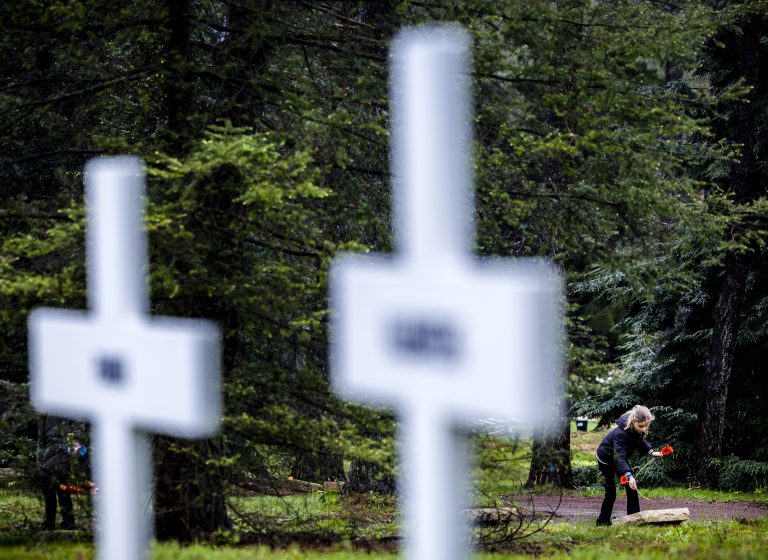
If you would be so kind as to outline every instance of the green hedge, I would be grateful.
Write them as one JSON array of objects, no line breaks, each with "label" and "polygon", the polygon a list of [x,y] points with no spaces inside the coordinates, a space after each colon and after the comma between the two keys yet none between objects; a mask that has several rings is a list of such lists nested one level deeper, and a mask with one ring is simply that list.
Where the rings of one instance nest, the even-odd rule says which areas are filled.
[{"label": "green hedge", "polygon": [[720,459],[714,459],[709,463],[716,469],[718,476],[718,484],[720,489],[731,491],[753,491],[763,488],[768,488],[768,463],[750,460],[742,460],[735,456],[731,455]]},{"label": "green hedge", "polygon": [[[638,480],[642,486],[646,488],[659,487],[666,487],[673,486],[674,482],[670,478],[665,471],[664,465],[658,461],[650,459],[655,462],[644,469],[645,462],[635,465],[635,471],[643,469],[641,473],[638,476]],[[596,466],[578,466],[573,467],[574,485],[579,488],[592,487],[602,487],[603,483],[603,479],[602,475]]]},{"label": "green hedge", "polygon": [[596,466],[574,466],[572,469],[574,484],[577,488],[592,487],[602,487],[603,483],[603,477]]}]

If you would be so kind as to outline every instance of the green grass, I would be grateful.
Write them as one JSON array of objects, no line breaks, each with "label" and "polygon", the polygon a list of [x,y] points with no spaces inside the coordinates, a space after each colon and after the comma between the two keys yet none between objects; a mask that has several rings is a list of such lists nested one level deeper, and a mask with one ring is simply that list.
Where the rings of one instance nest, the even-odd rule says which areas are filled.
[{"label": "green grass", "polygon": [[[689,522],[679,526],[661,526],[596,528],[588,523],[552,523],[537,533],[506,547],[504,552],[476,554],[474,560],[506,560],[530,558],[586,560],[611,557],[619,560],[684,558],[693,559],[764,558],[768,537],[768,518],[749,521]],[[295,546],[274,551],[262,546],[201,546],[181,547],[175,544],[154,545],[152,557],[158,560],[242,560],[248,559],[301,560],[369,560],[396,558],[395,554],[369,553],[352,550],[349,541],[341,541],[330,551],[302,550]],[[339,518],[349,523],[372,512],[376,515],[389,515],[393,505],[390,501],[347,503],[321,495],[308,496],[239,498],[235,501],[244,515],[250,513],[284,520],[292,515],[303,521]],[[88,560],[94,557],[91,544],[51,541],[62,536],[39,533],[22,546],[0,546],[0,557],[9,560]],[[758,494],[712,492],[703,490],[656,489],[647,491],[655,496],[723,500],[765,500],[765,496]],[[18,522],[22,510],[29,508],[28,517],[39,512],[39,501],[23,494],[0,492],[1,511],[11,513]],[[388,519],[388,534],[393,534],[394,524]]]},{"label": "green grass", "polygon": [[328,495],[324,492],[317,492],[312,494],[285,496],[269,496],[265,495],[233,497],[230,501],[234,510],[245,515],[256,514],[269,518],[280,519],[293,519],[299,521],[323,515],[327,510]]},{"label": "green grass", "polygon": [[[653,488],[641,489],[642,494],[649,498],[664,498],[686,500],[699,500],[725,502],[744,501],[768,503],[768,492],[763,491],[747,492],[735,491],[729,492],[704,489],[698,488],[676,487],[661,487]],[[581,489],[577,492],[579,495],[590,496],[603,496],[603,489],[594,487]]]},{"label": "green grass", "polygon": [[[37,533],[44,516],[44,507],[42,496],[27,489],[21,484],[8,483],[0,489],[0,545],[27,540]],[[83,495],[74,495],[73,500],[73,510],[76,524],[80,527],[91,527],[91,511],[90,498]]]},{"label": "green grass", "polygon": [[31,516],[36,516],[42,518],[43,507],[41,499],[38,499],[26,491],[19,489],[0,489],[0,526],[16,525],[22,523]]},{"label": "green grass", "polygon": [[521,542],[521,546],[528,547],[527,554],[495,555],[494,559],[531,558],[533,554],[540,558],[585,560],[590,559],[614,558],[620,560],[685,558],[689,559],[732,558],[766,558],[765,548],[768,543],[768,518],[746,522],[727,521],[717,522],[690,522],[677,526],[653,526],[596,528],[589,524],[571,524],[563,523],[551,524],[543,531]]},{"label": "green grass", "polygon": [[487,436],[480,436],[473,441],[475,449],[475,467],[473,475],[473,480],[475,499],[475,505],[486,507],[492,507],[500,505],[500,496],[519,494],[528,478],[532,444],[530,438],[518,438]]},{"label": "green grass", "polygon": [[338,539],[376,539],[398,535],[395,497],[389,496],[361,495],[343,497],[335,492],[317,492],[312,494],[279,497],[271,496],[254,496],[230,498],[230,506],[236,533],[259,533],[272,532],[288,535],[292,533],[313,533],[332,536]]},{"label": "green grass", "polygon": [[[708,559],[754,559],[765,558],[768,545],[768,518],[745,522],[734,521],[720,522],[690,522],[677,526],[653,526],[596,528],[590,525],[558,523],[547,526],[544,530],[512,545],[507,552],[474,554],[474,560],[507,560],[536,558],[558,560],[595,560],[609,557],[617,560]],[[343,548],[335,551],[302,550],[297,547],[279,550],[271,550],[265,547],[223,547],[201,546],[181,547],[174,544],[154,545],[152,557],[157,560],[369,560],[396,558],[395,554],[362,552]],[[59,543],[42,543],[34,546],[0,548],[0,557],[9,560],[89,560],[94,557],[91,545]]]},{"label": "green grass", "polygon": [[[396,558],[395,554],[369,554],[351,551],[320,552],[312,551],[303,551],[296,547],[280,550],[271,550],[267,547],[214,547],[197,545],[184,548],[174,544],[162,544],[153,546],[151,557],[156,560],[293,560],[315,559],[330,560],[346,560],[386,558]],[[0,547],[0,554],[4,560],[90,560],[94,558],[93,547],[89,545],[47,544],[31,548],[19,547],[4,549]]]},{"label": "green grass", "polygon": [[[154,544],[152,558],[159,560],[243,560],[247,559],[302,560],[360,560],[395,559],[397,554],[354,550],[351,543],[358,539],[376,539],[398,535],[395,499],[375,496],[343,497],[334,492],[317,492],[313,494],[280,497],[239,495],[231,498],[232,515],[236,531],[217,540],[223,546],[201,545],[184,547],[174,544]],[[691,559],[768,558],[768,518],[747,521],[689,522],[677,527],[663,526],[594,528],[591,523],[553,523],[525,539],[504,544],[497,553],[474,554],[474,560],[553,559],[588,560],[608,557],[623,560],[686,558]],[[37,530],[42,517],[42,501],[35,493],[20,486],[0,488],[0,558],[11,560],[91,560],[94,556],[89,532],[47,534]],[[487,438],[479,441],[485,468],[477,467],[475,481],[479,505],[501,505],[500,497],[507,494],[519,495],[527,475],[530,441]],[[768,502],[768,492],[723,492],[675,487],[643,489],[644,496],[685,500],[743,501]],[[295,536],[308,533],[331,536],[322,550],[303,550],[296,545],[273,550],[266,547],[245,545],[247,535],[280,534],[279,542],[296,542]],[[575,461],[594,462],[594,451],[604,432],[575,432],[571,433]],[[75,513],[80,527],[90,527],[88,497],[78,496],[75,500]],[[568,494],[602,496],[602,489],[582,489]],[[542,493],[555,492],[545,488]]]},{"label": "green grass", "polygon": [[571,436],[572,466],[594,466],[596,462],[595,455],[598,446],[608,430],[602,429],[595,430],[595,423],[591,421],[588,426],[588,431],[582,432],[576,430],[575,422],[571,422]]}]

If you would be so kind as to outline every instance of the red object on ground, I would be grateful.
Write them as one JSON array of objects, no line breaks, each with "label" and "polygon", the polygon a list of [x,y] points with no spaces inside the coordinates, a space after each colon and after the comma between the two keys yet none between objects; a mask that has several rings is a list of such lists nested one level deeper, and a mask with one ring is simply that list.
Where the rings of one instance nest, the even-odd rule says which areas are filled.
[{"label": "red object on ground", "polygon": [[668,456],[673,453],[674,450],[672,446],[666,445],[668,446],[664,446],[661,450],[661,452],[663,456]]},{"label": "red object on ground", "polygon": [[629,480],[627,476],[626,475],[622,475],[620,479],[620,483],[621,485],[625,485],[627,484]]}]

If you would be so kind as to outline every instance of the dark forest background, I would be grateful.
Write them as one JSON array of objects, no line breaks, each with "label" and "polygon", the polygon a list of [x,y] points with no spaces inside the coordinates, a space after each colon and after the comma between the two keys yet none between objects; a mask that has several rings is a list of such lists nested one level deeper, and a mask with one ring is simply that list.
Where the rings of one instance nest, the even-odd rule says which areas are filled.
[{"label": "dark forest background", "polygon": [[768,8],[764,1],[399,1],[206,0],[16,1],[0,6],[0,399],[0,466],[34,470],[36,416],[28,404],[27,315],[35,306],[86,307],[82,172],[86,160],[99,155],[135,153],[147,161],[152,313],[215,319],[223,330],[225,419],[221,436],[202,442],[155,438],[157,536],[190,539],[228,526],[226,499],[233,485],[288,476],[307,481],[346,480],[349,491],[393,492],[395,418],[389,413],[338,401],[328,389],[327,274],[329,261],[341,250],[388,252],[391,248],[387,64],[390,39],[401,26],[437,21],[458,22],[473,36],[478,255],[547,256],[567,274],[567,391],[560,433],[535,438],[531,482],[556,461],[561,485],[572,486],[568,418],[579,413],[611,422],[635,403],[644,403],[658,415],[653,437],[674,443],[679,459],[663,475],[665,482],[730,488],[768,485],[768,445],[765,367],[768,309],[766,241],[768,234]]}]

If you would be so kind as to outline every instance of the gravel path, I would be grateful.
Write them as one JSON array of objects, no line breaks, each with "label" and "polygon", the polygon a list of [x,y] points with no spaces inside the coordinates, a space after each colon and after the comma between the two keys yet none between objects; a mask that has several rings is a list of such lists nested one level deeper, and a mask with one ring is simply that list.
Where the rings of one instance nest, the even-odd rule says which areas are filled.
[{"label": "gravel path", "polygon": [[[747,519],[768,516],[768,503],[746,502],[725,502],[702,500],[690,500],[659,498],[640,499],[641,510],[682,508],[686,507],[690,510],[691,520],[720,520]],[[534,509],[538,513],[544,513],[556,511],[553,521],[586,521],[597,518],[602,502],[602,497],[563,496],[558,508],[559,496],[549,496],[541,495],[532,497],[526,496],[519,496],[514,498],[514,503],[527,509]],[[613,518],[626,514],[626,498],[618,497],[613,509]]]}]

